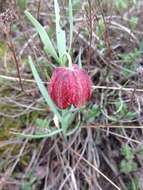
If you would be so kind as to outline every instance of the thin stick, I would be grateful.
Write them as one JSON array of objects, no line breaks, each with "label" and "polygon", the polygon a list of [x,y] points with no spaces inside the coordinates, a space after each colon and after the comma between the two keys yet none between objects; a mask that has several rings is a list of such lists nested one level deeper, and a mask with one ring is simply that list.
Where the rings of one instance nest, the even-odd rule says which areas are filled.
[{"label": "thin stick", "polygon": [[[138,144],[142,144],[143,143],[135,139],[133,139],[129,137],[124,136],[114,132],[109,131],[109,132],[111,135],[115,135],[116,136],[124,139],[128,141],[129,142],[130,141]],[[104,132],[108,132],[106,130],[102,129],[100,129]]]},{"label": "thin stick", "polygon": [[[110,87],[104,86],[92,86],[93,90],[97,89],[101,89],[105,90],[103,89],[108,90],[115,90],[128,91],[134,92],[135,89],[134,88],[130,88],[118,87],[114,87],[108,86]],[[143,89],[136,89],[136,92],[143,92]]]},{"label": "thin stick", "polygon": [[14,46],[11,40],[10,39],[8,43],[7,43],[10,50],[11,50],[13,57],[14,60],[16,65],[17,73],[19,79],[19,83],[22,91],[24,91],[21,79],[20,71],[19,66],[19,62],[16,56],[16,54]]},{"label": "thin stick", "polygon": [[[136,89],[136,90],[133,88],[128,88],[120,87],[116,87],[112,86],[114,87],[108,86],[109,87],[105,86],[97,86],[93,85],[92,88],[94,90],[98,89],[109,90],[125,91],[130,92],[134,92],[134,90],[137,92],[143,92],[143,89]],[[17,77],[13,77],[4,75],[0,75],[0,79],[1,78],[6,80],[17,81],[20,79]],[[29,79],[27,79],[21,78],[21,81],[26,82],[32,83],[36,83],[35,80]],[[42,82],[45,83],[49,83],[47,82]]]},{"label": "thin stick", "polygon": [[41,0],[39,0],[38,3],[37,16],[37,20],[41,19],[40,18],[40,12],[41,4]]},{"label": "thin stick", "polygon": [[82,126],[82,128],[120,128],[133,129],[137,128],[138,129],[142,129],[143,127],[143,126],[131,126],[117,125],[108,125],[110,124],[106,125],[96,124],[97,125],[92,125]]},{"label": "thin stick", "polygon": [[89,67],[91,63],[91,55],[92,47],[91,49],[92,43],[93,29],[93,24],[92,13],[92,9],[91,0],[88,0],[89,8],[89,19],[88,17],[89,23],[89,38],[90,46],[89,47],[88,58],[87,62],[88,66]]},{"label": "thin stick", "polygon": [[70,149],[73,153],[79,157],[91,167],[95,170],[102,176],[110,183],[117,189],[120,190],[122,190],[113,182],[105,175],[96,167],[82,156],[77,152],[71,148]]},{"label": "thin stick", "polygon": [[[4,75],[0,75],[0,78],[6,80],[15,81],[19,81],[19,78],[17,77],[13,77]],[[36,83],[36,81],[31,79],[27,79],[21,78],[21,81],[31,83]],[[45,81],[44,83],[46,83]]]}]

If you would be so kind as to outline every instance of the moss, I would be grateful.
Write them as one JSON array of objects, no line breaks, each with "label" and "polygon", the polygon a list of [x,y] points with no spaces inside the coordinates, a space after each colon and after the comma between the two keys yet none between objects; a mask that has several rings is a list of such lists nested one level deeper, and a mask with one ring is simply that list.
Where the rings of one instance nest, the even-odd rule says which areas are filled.
[{"label": "moss", "polygon": [[7,47],[5,42],[4,41],[0,41],[0,61],[2,59],[5,54],[6,50],[7,52]]},{"label": "moss", "polygon": [[19,129],[21,125],[21,124],[20,120],[9,118],[4,118],[3,116],[2,121],[2,126],[0,128],[0,140],[4,140],[9,139],[12,135],[10,132],[11,129]]}]

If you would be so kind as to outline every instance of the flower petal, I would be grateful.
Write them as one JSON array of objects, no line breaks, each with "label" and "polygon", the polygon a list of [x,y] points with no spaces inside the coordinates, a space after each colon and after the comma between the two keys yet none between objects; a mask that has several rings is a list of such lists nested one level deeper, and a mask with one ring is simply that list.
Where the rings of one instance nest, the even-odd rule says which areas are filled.
[{"label": "flower petal", "polygon": [[49,87],[49,92],[51,97],[57,106],[62,109],[66,109],[69,105],[73,105],[77,107],[79,107],[86,103],[90,98],[91,96],[91,85],[92,83],[90,78],[86,72],[82,69],[81,69],[76,65],[74,64],[72,69],[71,69],[64,67],[60,67],[56,69],[55,70],[51,78],[51,81]]}]

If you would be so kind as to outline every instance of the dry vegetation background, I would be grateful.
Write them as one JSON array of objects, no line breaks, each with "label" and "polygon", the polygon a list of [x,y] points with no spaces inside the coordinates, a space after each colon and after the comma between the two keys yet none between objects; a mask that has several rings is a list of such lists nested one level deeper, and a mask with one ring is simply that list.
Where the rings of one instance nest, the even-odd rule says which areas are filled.
[{"label": "dry vegetation background", "polygon": [[[127,190],[143,190],[143,110],[143,62],[142,58],[143,46],[143,0],[73,0],[74,22],[74,36],[72,46],[72,58],[74,63],[78,63],[78,57],[81,56],[83,66],[89,73],[92,78],[93,84],[93,93],[91,101],[78,112],[75,120],[71,127],[74,127],[75,123],[80,122],[81,127],[65,139],[62,134],[50,138],[38,139],[27,139],[14,134],[17,131],[23,133],[33,134],[40,128],[50,124],[54,127],[53,116],[40,94],[31,72],[27,59],[29,54],[31,55],[43,81],[49,81],[53,68],[57,64],[43,50],[42,44],[38,37],[34,28],[27,19],[24,14],[24,10],[28,9],[39,21],[43,25],[54,42],[55,38],[54,5],[52,0],[27,0],[8,1],[0,0],[0,83],[0,190],[43,190],[112,190],[116,189]],[[61,22],[62,27],[66,30],[67,38],[69,34],[69,27],[67,15],[68,7],[68,1],[64,0],[59,0],[62,21]]]}]

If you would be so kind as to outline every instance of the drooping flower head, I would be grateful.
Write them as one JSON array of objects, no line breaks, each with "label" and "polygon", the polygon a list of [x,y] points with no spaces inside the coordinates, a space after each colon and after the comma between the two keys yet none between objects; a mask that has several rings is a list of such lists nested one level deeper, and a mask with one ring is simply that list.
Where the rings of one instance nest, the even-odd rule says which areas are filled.
[{"label": "drooping flower head", "polygon": [[62,109],[66,109],[68,106],[73,105],[76,107],[79,107],[86,103],[90,98],[91,96],[91,83],[92,85],[91,79],[87,73],[87,72],[82,69],[78,67],[79,66],[75,64],[71,66],[73,67],[71,68],[63,67],[59,67],[54,70],[49,86],[49,93],[52,99],[57,106]]}]

